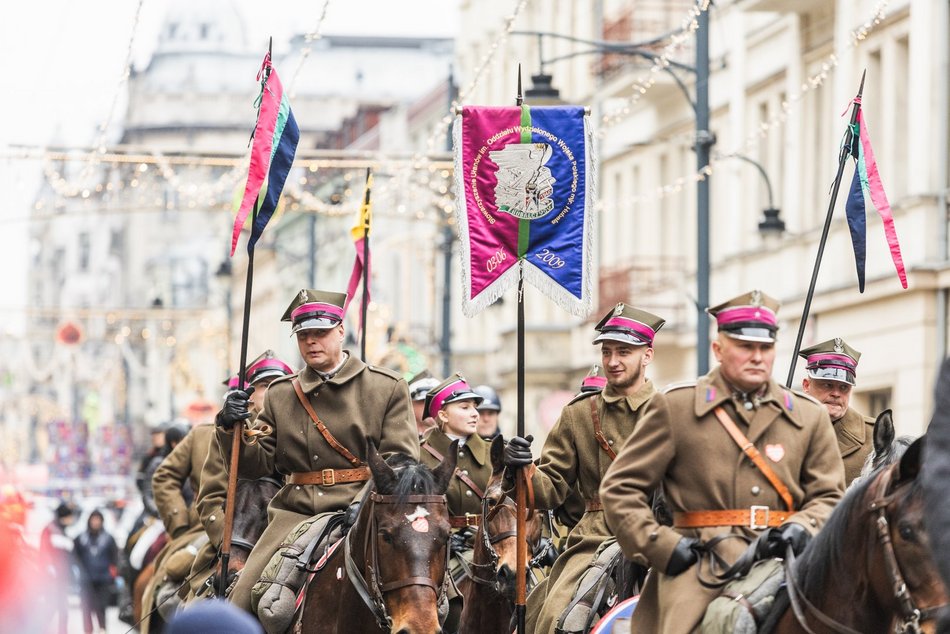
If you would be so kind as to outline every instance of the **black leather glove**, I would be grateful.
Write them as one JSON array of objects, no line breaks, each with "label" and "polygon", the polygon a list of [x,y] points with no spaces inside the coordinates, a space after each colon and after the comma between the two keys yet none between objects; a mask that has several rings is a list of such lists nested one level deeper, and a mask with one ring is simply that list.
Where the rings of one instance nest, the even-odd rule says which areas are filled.
[{"label": "black leather glove", "polygon": [[795,555],[800,555],[807,545],[811,538],[811,535],[805,527],[797,523],[789,522],[773,530],[769,537],[769,542],[775,545],[775,550],[772,556],[777,557],[784,557],[786,553],[786,549],[789,545]]},{"label": "black leather glove", "polygon": [[515,469],[529,465],[533,462],[533,459],[530,446],[534,436],[530,435],[526,437],[515,436],[509,440],[505,448],[503,457],[505,466],[509,469]]},{"label": "black leather glove", "polygon": [[454,553],[458,553],[471,548],[471,538],[472,534],[466,529],[463,529],[451,534],[449,541],[450,552]]},{"label": "black leather glove", "polygon": [[551,539],[547,537],[541,537],[538,542],[534,550],[533,557],[533,562],[540,567],[549,567],[553,566],[559,554]]},{"label": "black leather glove", "polygon": [[677,544],[669,559],[665,572],[668,576],[676,576],[685,571],[697,562],[699,558],[698,551],[700,540],[696,538],[688,537],[682,537]]},{"label": "black leather glove", "polygon": [[228,429],[250,418],[249,406],[250,400],[250,396],[254,391],[255,387],[249,387],[244,390],[235,389],[226,393],[224,405],[217,415],[215,421],[218,426]]}]

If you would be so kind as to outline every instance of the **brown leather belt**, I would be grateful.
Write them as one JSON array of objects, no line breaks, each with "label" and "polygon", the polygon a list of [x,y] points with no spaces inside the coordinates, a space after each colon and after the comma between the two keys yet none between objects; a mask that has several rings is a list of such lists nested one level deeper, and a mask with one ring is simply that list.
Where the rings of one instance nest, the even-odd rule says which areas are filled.
[{"label": "brown leather belt", "polygon": [[726,526],[743,526],[753,529],[761,529],[780,526],[793,514],[791,512],[772,509],[765,506],[753,506],[747,509],[677,512],[673,513],[674,528],[692,528]]},{"label": "brown leather belt", "polygon": [[452,528],[478,527],[481,523],[481,515],[468,513],[460,516],[450,516],[449,521],[451,529]]},{"label": "brown leather belt", "polygon": [[358,482],[366,481],[371,479],[371,472],[368,466],[349,469],[324,469],[320,471],[302,472],[291,473],[287,481],[289,484],[298,485],[311,485],[332,486],[339,483]]},{"label": "brown leather belt", "polygon": [[585,512],[592,512],[603,511],[603,504],[599,498],[598,499],[590,500],[586,501],[585,506]]}]

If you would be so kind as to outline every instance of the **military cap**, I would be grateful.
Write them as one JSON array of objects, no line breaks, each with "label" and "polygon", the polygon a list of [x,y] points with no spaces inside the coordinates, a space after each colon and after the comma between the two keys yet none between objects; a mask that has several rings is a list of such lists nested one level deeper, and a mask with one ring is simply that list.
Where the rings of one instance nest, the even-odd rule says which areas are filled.
[{"label": "military cap", "polygon": [[595,327],[599,334],[592,343],[596,344],[607,340],[611,340],[638,346],[644,345],[652,346],[657,331],[665,324],[665,320],[655,315],[620,302],[608,313],[602,319]]},{"label": "military cap", "polygon": [[432,375],[426,368],[412,377],[409,381],[409,389],[411,400],[416,401],[421,401],[425,400],[427,392],[439,384],[439,380]]},{"label": "military cap", "polygon": [[230,389],[236,389],[239,385],[239,377],[236,373],[223,381],[222,380],[222,385],[224,385]]},{"label": "military cap", "polygon": [[777,313],[781,303],[758,290],[754,290],[707,309],[708,314],[716,318],[719,331],[732,338],[747,341],[771,343],[775,341],[778,328]]},{"label": "military cap", "polygon": [[252,385],[264,379],[285,376],[293,373],[292,368],[276,357],[276,355],[272,350],[268,349],[249,364],[246,370],[246,381],[248,385]]},{"label": "military cap", "polygon": [[329,292],[310,289],[301,289],[282,316],[281,321],[292,321],[292,334],[305,330],[333,328],[342,322],[344,313],[343,308],[347,298],[346,293]]},{"label": "military cap", "polygon": [[853,386],[855,382],[856,370],[861,353],[851,347],[840,338],[836,338],[815,345],[800,351],[799,355],[806,360],[806,373],[811,379],[830,380],[843,382]]},{"label": "military cap", "polygon": [[596,392],[603,390],[607,382],[606,378],[601,374],[599,365],[594,364],[588,374],[583,380],[581,384],[581,393]]},{"label": "military cap", "polygon": [[446,379],[427,393],[424,408],[425,415],[436,419],[439,410],[451,403],[466,400],[473,400],[477,406],[483,400],[481,396],[473,391],[461,374],[457,373]]}]

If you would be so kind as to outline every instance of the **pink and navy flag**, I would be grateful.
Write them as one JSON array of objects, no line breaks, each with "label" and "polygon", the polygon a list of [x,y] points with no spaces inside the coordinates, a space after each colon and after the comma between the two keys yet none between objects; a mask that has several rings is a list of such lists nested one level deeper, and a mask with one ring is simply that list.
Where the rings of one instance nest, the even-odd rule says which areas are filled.
[{"label": "pink and navy flag", "polygon": [[852,154],[855,158],[856,166],[846,205],[846,213],[852,240],[860,292],[864,293],[865,283],[866,241],[866,219],[868,202],[875,207],[882,219],[886,238],[897,273],[903,288],[907,289],[907,280],[891,208],[883,187],[863,115],[863,110],[858,107],[850,138],[854,140]]},{"label": "pink and navy flag", "polygon": [[583,106],[509,107],[465,107],[455,121],[456,197],[463,264],[463,312],[471,317],[497,300],[518,279],[518,262],[523,262],[525,279],[571,313],[586,317],[591,311],[594,220],[594,167],[591,130]]},{"label": "pink and navy flag", "polygon": [[253,141],[248,176],[242,201],[233,227],[231,254],[233,256],[243,226],[254,205],[259,205],[254,220],[247,246],[249,252],[253,249],[268,222],[276,210],[281,193],[292,164],[299,139],[299,130],[279,77],[271,62],[271,55],[269,51],[265,56],[257,78],[261,83],[261,93],[258,99],[258,118],[253,134]]}]

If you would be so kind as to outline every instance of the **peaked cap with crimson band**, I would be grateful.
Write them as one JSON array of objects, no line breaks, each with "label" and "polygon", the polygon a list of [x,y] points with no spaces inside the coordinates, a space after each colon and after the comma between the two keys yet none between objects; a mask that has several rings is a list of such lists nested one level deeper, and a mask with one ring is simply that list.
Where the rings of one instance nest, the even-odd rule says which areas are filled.
[{"label": "peaked cap with crimson band", "polygon": [[343,308],[347,297],[345,293],[330,292],[310,289],[302,289],[297,294],[282,316],[281,321],[291,321],[293,326],[291,334],[306,330],[332,328],[342,323],[344,312]]},{"label": "peaked cap with crimson band", "polygon": [[799,355],[806,360],[806,374],[813,379],[838,381],[851,385],[855,385],[856,370],[861,353],[850,346],[840,338],[835,338],[815,345],[800,351]]},{"label": "peaked cap with crimson band", "polygon": [[440,381],[431,374],[426,368],[412,377],[408,382],[411,401],[421,401],[425,400],[427,394],[430,390],[438,385]]},{"label": "peaked cap with crimson band", "polygon": [[775,341],[778,328],[777,313],[781,303],[758,290],[754,290],[707,309],[708,314],[716,318],[719,331],[734,339],[756,342],[771,343]]},{"label": "peaked cap with crimson band", "polygon": [[638,346],[646,345],[652,347],[656,333],[665,323],[664,319],[646,311],[641,310],[620,302],[594,327],[600,334],[591,342],[596,344],[607,340],[611,340]]},{"label": "peaked cap with crimson band", "polygon": [[588,374],[583,380],[580,388],[582,393],[594,392],[603,390],[607,383],[607,379],[602,375],[600,366],[595,364],[592,367]]},{"label": "peaked cap with crimson band", "polygon": [[262,380],[269,378],[275,378],[292,374],[294,370],[281,360],[277,358],[273,350],[268,349],[249,364],[246,371],[246,380],[248,385],[253,385]]},{"label": "peaked cap with crimson band", "polygon": [[425,415],[436,419],[438,411],[448,404],[465,400],[474,400],[476,406],[482,402],[483,398],[472,389],[461,374],[457,373],[446,379],[427,393],[424,408]]}]

